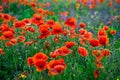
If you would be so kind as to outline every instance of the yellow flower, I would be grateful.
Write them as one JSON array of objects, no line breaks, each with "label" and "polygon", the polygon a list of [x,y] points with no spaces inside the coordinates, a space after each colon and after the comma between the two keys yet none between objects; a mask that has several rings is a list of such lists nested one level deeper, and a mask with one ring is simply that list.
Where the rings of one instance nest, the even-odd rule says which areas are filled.
[{"label": "yellow flower", "polygon": [[26,78],[26,75],[25,74],[21,74],[20,77],[22,78]]}]

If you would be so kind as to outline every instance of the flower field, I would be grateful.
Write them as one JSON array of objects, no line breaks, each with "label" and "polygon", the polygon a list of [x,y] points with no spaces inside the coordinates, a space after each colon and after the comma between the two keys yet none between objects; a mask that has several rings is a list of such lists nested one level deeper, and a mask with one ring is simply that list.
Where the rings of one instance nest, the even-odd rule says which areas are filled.
[{"label": "flower field", "polygon": [[120,80],[120,0],[0,0],[0,80]]}]

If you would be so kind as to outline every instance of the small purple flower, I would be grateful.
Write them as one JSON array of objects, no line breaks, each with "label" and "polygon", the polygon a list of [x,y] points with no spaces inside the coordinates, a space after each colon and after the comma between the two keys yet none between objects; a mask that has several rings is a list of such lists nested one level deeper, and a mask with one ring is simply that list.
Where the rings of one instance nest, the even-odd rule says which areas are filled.
[{"label": "small purple flower", "polygon": [[120,39],[120,32],[118,32],[118,36]]},{"label": "small purple flower", "polygon": [[62,15],[61,13],[61,19],[63,20],[67,20],[67,15]]}]

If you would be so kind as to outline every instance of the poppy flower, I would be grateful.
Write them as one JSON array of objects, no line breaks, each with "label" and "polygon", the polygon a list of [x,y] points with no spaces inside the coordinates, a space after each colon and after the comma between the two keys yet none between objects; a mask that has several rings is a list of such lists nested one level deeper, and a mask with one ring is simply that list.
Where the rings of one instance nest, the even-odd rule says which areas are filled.
[{"label": "poppy flower", "polygon": [[103,63],[100,61],[95,60],[96,68],[104,68]]},{"label": "poppy flower", "polygon": [[98,37],[103,36],[107,36],[106,31],[104,29],[100,29],[98,32]]},{"label": "poppy flower", "polygon": [[23,36],[18,36],[17,39],[18,42],[24,42],[25,41],[25,37]]},{"label": "poppy flower", "polygon": [[12,46],[12,43],[8,41],[8,42],[5,43],[5,46],[8,47]]},{"label": "poppy flower", "polygon": [[11,20],[11,16],[8,14],[4,14],[3,16],[4,20],[8,22],[9,21]]},{"label": "poppy flower", "polygon": [[84,22],[80,22],[79,25],[81,28],[86,28],[86,24]]},{"label": "poppy flower", "polygon": [[87,31],[84,29],[79,29],[79,33],[80,35],[84,35]]},{"label": "poppy flower", "polygon": [[60,40],[56,35],[53,40],[54,42],[59,43],[60,43]]},{"label": "poppy flower", "polygon": [[66,36],[68,35],[69,31],[65,29],[63,31],[63,35]]},{"label": "poppy flower", "polygon": [[24,45],[28,46],[32,45],[32,41],[29,41],[24,43],[26,44]]},{"label": "poppy flower", "polygon": [[3,15],[5,14],[1,13],[0,14],[0,20],[4,19],[3,18]]},{"label": "poppy flower", "polygon": [[48,60],[48,56],[44,53],[43,52],[40,52],[36,53],[33,57],[33,62],[35,62],[37,60],[42,60],[47,61]]},{"label": "poppy flower", "polygon": [[120,4],[120,0],[116,0],[117,3]]},{"label": "poppy flower", "polygon": [[96,56],[96,61],[98,62],[102,60],[104,56],[100,54]]},{"label": "poppy flower", "polygon": [[76,43],[71,41],[69,42],[65,42],[65,44],[67,48],[71,48],[76,45]]},{"label": "poppy flower", "polygon": [[56,49],[55,51],[50,53],[50,57],[55,58],[60,55],[59,50],[60,49]]},{"label": "poppy flower", "polygon": [[28,27],[27,30],[33,33],[35,32],[35,29],[32,27]]},{"label": "poppy flower", "polygon": [[25,27],[25,23],[22,21],[16,21],[14,24],[15,28],[24,28]]},{"label": "poppy flower", "polygon": [[93,35],[91,32],[87,32],[83,35],[84,39],[88,40],[88,41],[92,39]]},{"label": "poppy flower", "polygon": [[3,31],[3,35],[6,39],[10,39],[14,38],[14,35],[12,31],[5,31],[4,33]]},{"label": "poppy flower", "polygon": [[108,6],[111,6],[109,7],[113,6],[113,2],[111,1],[109,1],[108,4]]},{"label": "poppy flower", "polygon": [[32,23],[38,26],[44,24],[44,22],[43,17],[37,14],[34,14],[31,20]]},{"label": "poppy flower", "polygon": [[94,72],[94,77],[97,78],[98,78],[99,74],[99,72],[100,71],[96,70]]},{"label": "poppy flower", "polygon": [[92,55],[96,57],[99,55],[99,50],[92,50]]},{"label": "poppy flower", "polygon": [[65,56],[71,53],[71,50],[65,46],[63,46],[59,48],[59,52],[61,56]]},{"label": "poppy flower", "polygon": [[2,48],[1,47],[0,50],[0,54],[2,54],[3,56],[4,52]]},{"label": "poppy flower", "polygon": [[46,69],[47,67],[46,68],[47,64],[48,56],[45,54],[41,52],[36,53],[33,57],[32,57],[34,65],[36,68],[38,72],[42,72],[41,71]]},{"label": "poppy flower", "polygon": [[89,41],[91,46],[94,47],[98,47],[99,45],[99,41],[94,39],[92,39]]},{"label": "poppy flower", "polygon": [[108,44],[109,40],[106,36],[101,36],[99,39],[99,43],[102,45],[104,45]]},{"label": "poppy flower", "polygon": [[32,57],[28,57],[27,60],[27,64],[30,66],[34,65]]},{"label": "poppy flower", "polygon": [[73,16],[72,18],[68,18],[64,24],[68,26],[73,28],[77,28],[76,22],[77,22],[75,18]]},{"label": "poppy flower", "polygon": [[46,23],[51,26],[55,24],[56,23],[52,20],[47,20]]},{"label": "poppy flower", "polygon": [[47,69],[47,62],[45,60],[39,59],[34,62],[34,66],[35,66],[37,71],[40,72],[43,70]]},{"label": "poppy flower", "polygon": [[66,67],[66,65],[63,59],[59,59],[57,60],[52,60],[48,63],[47,68],[49,71],[49,75],[54,75],[61,74]]},{"label": "poppy flower", "polygon": [[112,35],[116,34],[116,30],[111,30],[110,33]]},{"label": "poppy flower", "polygon": [[108,31],[109,29],[109,27],[107,26],[105,26],[103,27],[105,31]]},{"label": "poppy flower", "polygon": [[88,55],[88,51],[83,47],[78,47],[78,53],[83,57],[89,56]]},{"label": "poppy flower", "polygon": [[1,7],[0,5],[0,11],[4,10],[3,9],[2,5]]},{"label": "poppy flower", "polygon": [[48,28],[40,28],[40,31],[39,29],[40,34],[39,38],[43,39],[49,36],[50,34],[50,32]]},{"label": "poppy flower", "polygon": [[52,34],[55,35],[62,34],[63,32],[62,26],[58,23],[55,23],[52,27]]},{"label": "poppy flower", "polygon": [[105,56],[109,56],[110,54],[110,50],[108,49],[105,49],[101,50],[101,55]]},{"label": "poppy flower", "polygon": [[17,39],[11,39],[10,41],[12,45],[18,44],[17,43]]}]

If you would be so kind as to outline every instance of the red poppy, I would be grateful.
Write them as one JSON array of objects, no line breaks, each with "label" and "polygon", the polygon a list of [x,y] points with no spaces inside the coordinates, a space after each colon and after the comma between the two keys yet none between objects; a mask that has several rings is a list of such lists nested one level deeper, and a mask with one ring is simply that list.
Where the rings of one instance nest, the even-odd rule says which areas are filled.
[{"label": "red poppy", "polygon": [[34,33],[35,31],[36,30],[32,27],[28,27],[27,30]]},{"label": "red poppy", "polygon": [[98,37],[103,36],[107,36],[106,31],[104,29],[100,29],[98,32]]},{"label": "red poppy", "polygon": [[43,52],[40,52],[36,53],[33,57],[33,62],[35,62],[37,60],[42,60],[47,61],[48,60],[48,56],[44,53]]},{"label": "red poppy", "polygon": [[109,40],[106,36],[101,36],[99,39],[99,43],[102,45],[104,45],[108,44]]},{"label": "red poppy", "polygon": [[28,46],[32,45],[32,41],[29,41],[24,43],[26,44],[24,45]]},{"label": "red poppy", "polygon": [[80,35],[84,35],[87,31],[83,29],[79,29],[79,31]]},{"label": "red poppy", "polygon": [[97,61],[96,59],[95,63],[97,68],[104,68],[103,63],[101,61]]},{"label": "red poppy", "polygon": [[27,60],[27,64],[30,66],[34,65],[32,57],[28,57]]},{"label": "red poppy", "polygon": [[40,71],[47,69],[47,62],[45,60],[39,59],[35,61],[34,64],[38,72],[42,72]]},{"label": "red poppy", "polygon": [[13,45],[17,44],[17,39],[14,39],[14,38],[10,40],[11,44]]},{"label": "red poppy", "polygon": [[117,3],[120,4],[120,0],[116,0]]},{"label": "red poppy", "polygon": [[86,24],[84,22],[80,22],[79,25],[81,28],[86,28]]},{"label": "red poppy", "polygon": [[98,78],[99,74],[99,72],[100,71],[96,70],[94,72],[94,77],[97,78]]},{"label": "red poppy", "polygon": [[116,30],[111,30],[110,33],[112,35],[116,34]]},{"label": "red poppy", "polygon": [[66,66],[63,59],[60,59],[56,60],[52,60],[48,63],[47,68],[49,71],[49,75],[56,75],[62,73],[62,72],[66,67]]},{"label": "red poppy", "polygon": [[31,20],[32,23],[38,26],[44,24],[44,22],[43,17],[37,14],[34,14]]},{"label": "red poppy", "polygon": [[91,32],[86,32],[83,36],[87,41],[88,39],[88,41],[92,39],[93,35]]},{"label": "red poppy", "polygon": [[18,36],[17,39],[18,42],[24,42],[25,41],[25,37],[23,36]]},{"label": "red poppy", "polygon": [[68,26],[73,28],[77,28],[76,22],[77,22],[75,18],[73,17],[68,19],[67,19],[65,23],[64,24]]},{"label": "red poppy", "polygon": [[22,21],[18,21],[14,23],[15,28],[24,28],[25,27],[25,23]]},{"label": "red poppy", "polygon": [[99,56],[99,50],[92,50],[92,55],[96,57]]},{"label": "red poppy", "polygon": [[84,57],[88,56],[88,51],[83,47],[78,47],[78,51],[81,56]]},{"label": "red poppy", "polygon": [[59,48],[59,52],[61,56],[65,56],[71,53],[71,50],[65,46],[63,46]]},{"label": "red poppy", "polygon": [[89,41],[91,46],[94,47],[98,47],[99,45],[99,41],[95,39],[92,39]]},{"label": "red poppy", "polygon": [[50,53],[50,57],[55,58],[60,55],[59,50],[60,49],[56,49],[55,51]]},{"label": "red poppy", "polygon": [[6,41],[5,46],[8,47],[12,46],[12,43],[11,42],[7,42]]},{"label": "red poppy", "polygon": [[69,42],[65,42],[65,44],[67,48],[71,48],[76,45],[76,43],[71,41]]},{"label": "red poppy", "polygon": [[0,11],[4,10],[3,9],[2,5],[1,7],[0,5]]},{"label": "red poppy", "polygon": [[3,31],[3,35],[6,39],[10,39],[14,38],[14,35],[12,31],[5,31],[4,33]]},{"label": "red poppy", "polygon": [[109,27],[107,26],[105,26],[103,27],[105,31],[108,31],[109,29]]},{"label": "red poppy", "polygon": [[2,54],[3,56],[4,52],[2,48],[1,47],[0,50],[0,54]]},{"label": "red poppy", "polygon": [[108,49],[105,49],[101,50],[101,55],[105,56],[109,56],[110,54],[110,50]]},{"label": "red poppy", "polygon": [[55,35],[62,34],[63,32],[62,26],[58,23],[55,23],[52,27],[52,34]]},{"label": "red poppy", "polygon": [[50,34],[50,32],[48,28],[42,28],[41,26],[39,33],[40,31],[40,36],[38,37],[42,39],[48,37]]},{"label": "red poppy", "polygon": [[4,14],[3,16],[4,20],[8,22],[9,21],[11,20],[11,16],[8,14]]}]

